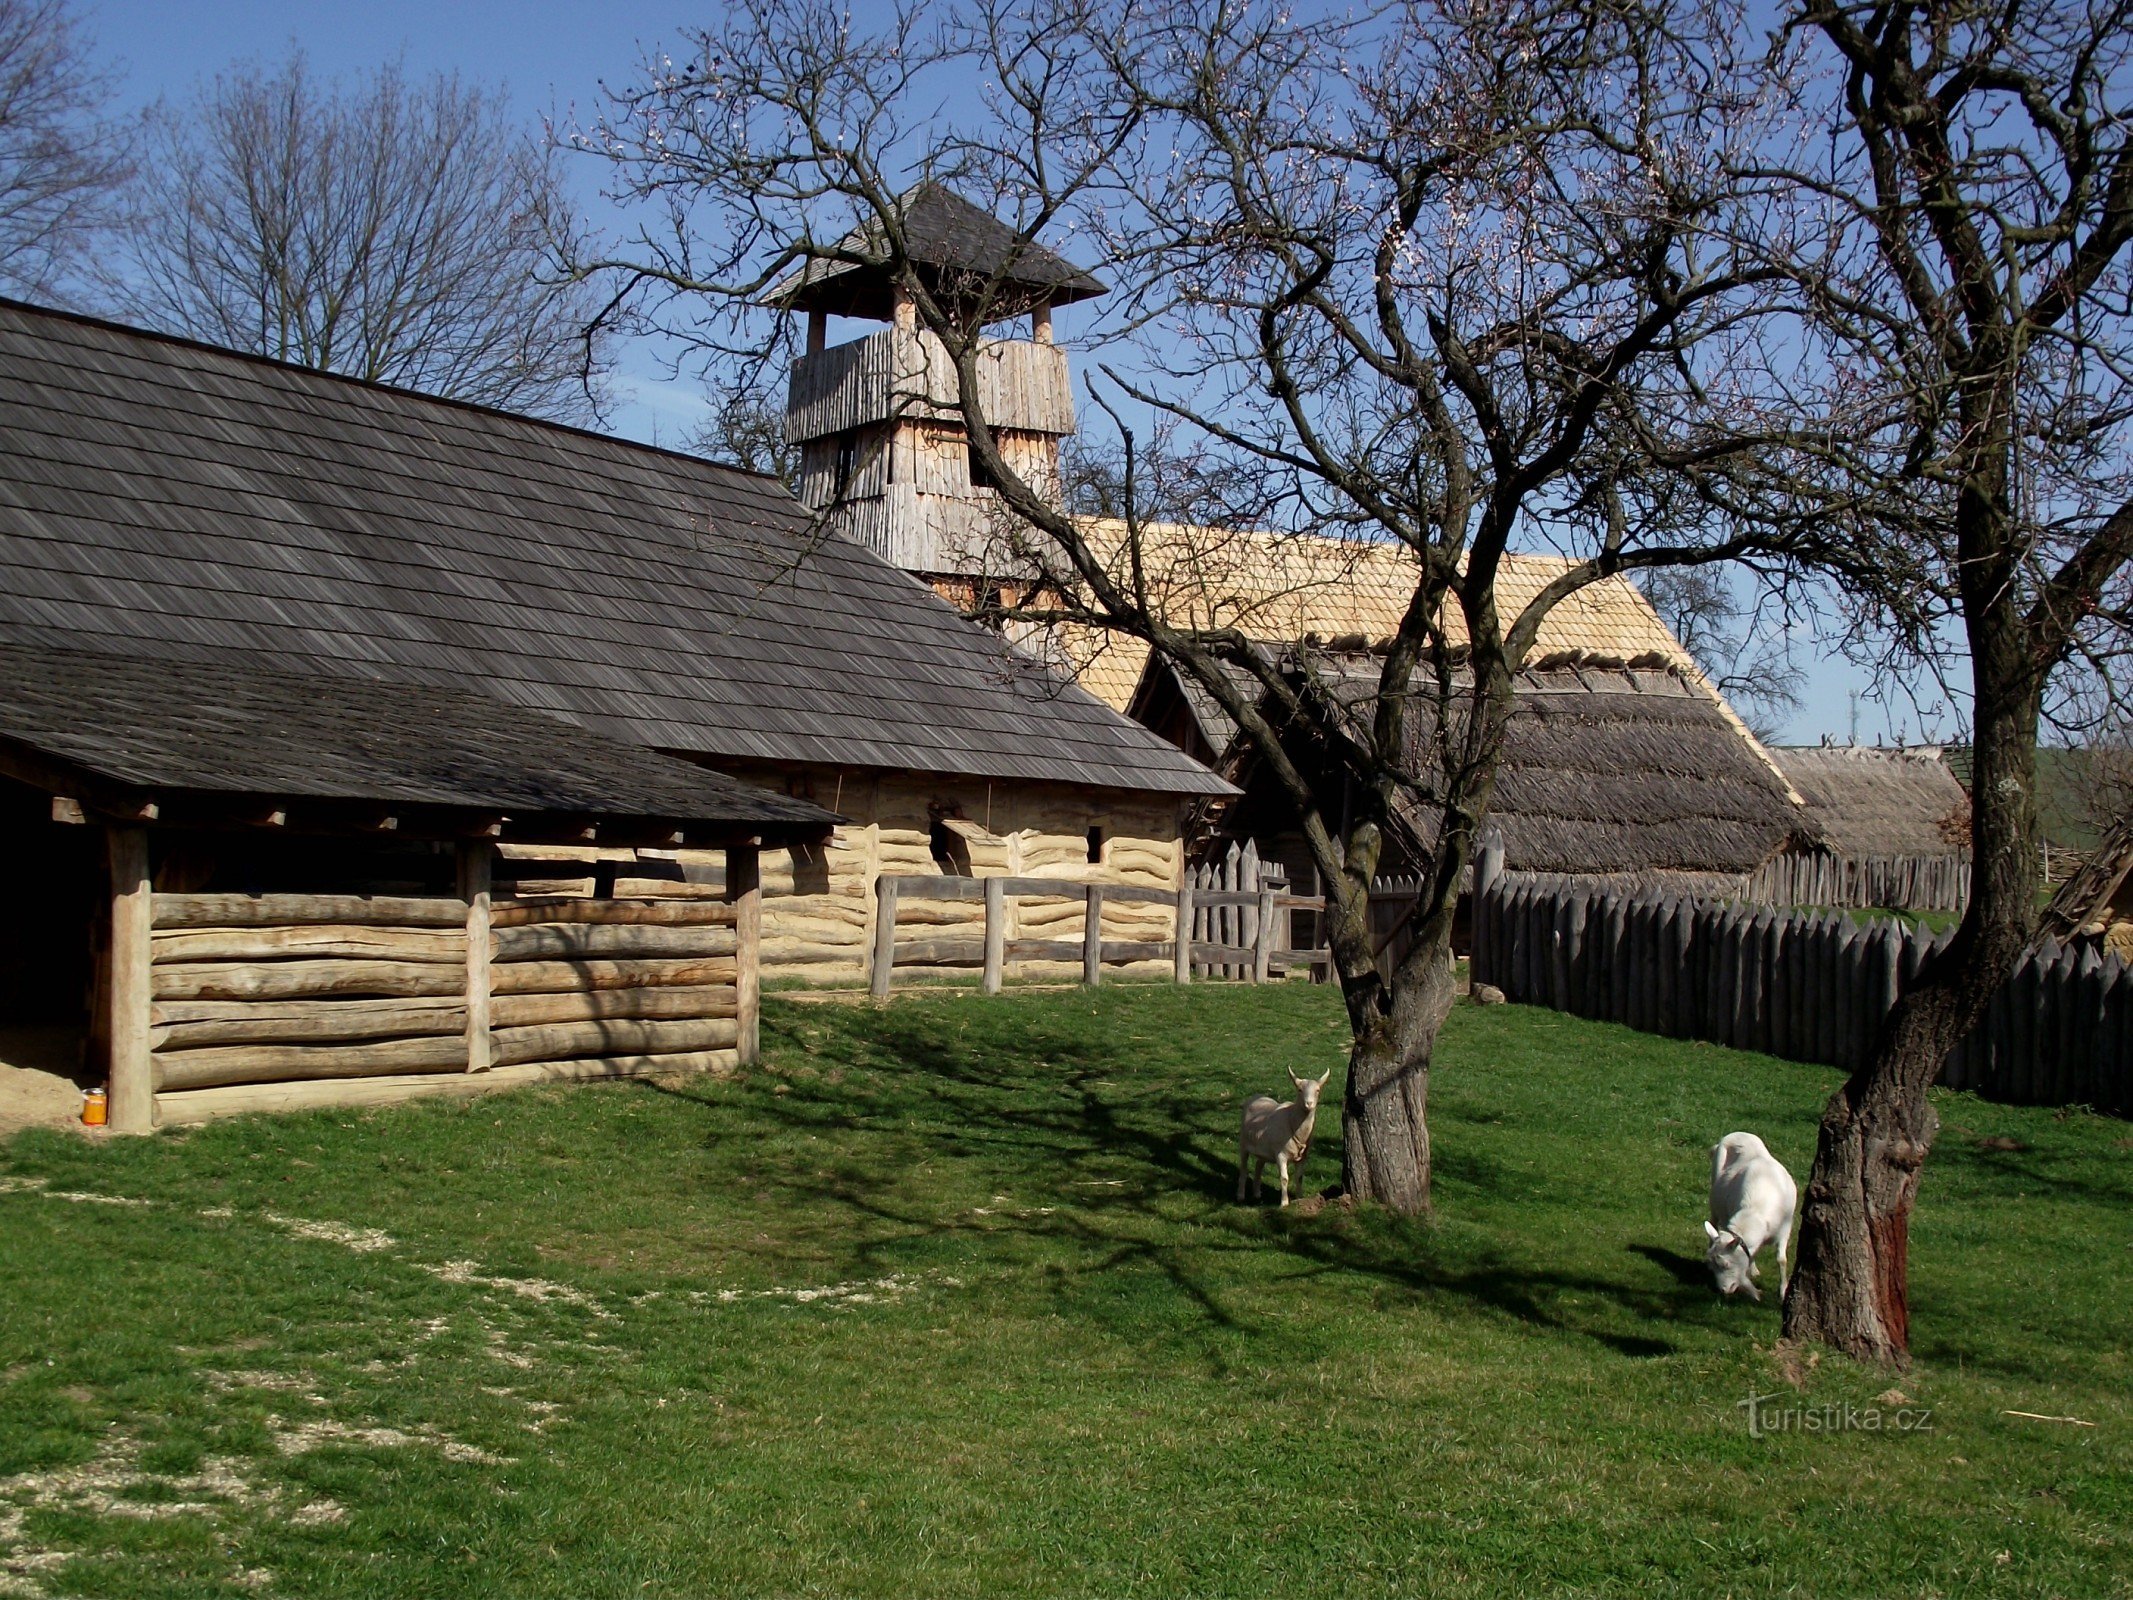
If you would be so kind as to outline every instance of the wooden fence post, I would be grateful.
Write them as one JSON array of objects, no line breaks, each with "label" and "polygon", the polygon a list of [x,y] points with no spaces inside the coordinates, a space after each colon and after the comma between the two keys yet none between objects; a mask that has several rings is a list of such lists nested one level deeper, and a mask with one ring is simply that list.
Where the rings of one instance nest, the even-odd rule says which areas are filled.
[{"label": "wooden fence post", "polygon": [[1503,874],[1504,852],[1501,840],[1491,837],[1482,844],[1474,867],[1472,913],[1470,920],[1470,983],[1487,982],[1501,986],[1496,973],[1492,940],[1496,918],[1495,893]]},{"label": "wooden fence post", "polygon": [[152,891],[147,833],[144,828],[113,826],[106,829],[111,892],[111,918],[107,981],[103,988],[108,1011],[105,1031],[109,1048],[108,1123],[114,1133],[148,1133],[155,1124],[155,1090],[150,1039],[152,995]]},{"label": "wooden fence post", "polygon": [[466,1071],[474,1073],[487,1071],[493,1062],[490,1017],[491,981],[493,848],[486,839],[461,841],[457,848],[457,883],[459,896],[466,902]]},{"label": "wooden fence post", "polygon": [[898,892],[896,878],[885,873],[878,876],[876,882],[877,904],[870,978],[870,997],[880,1002],[889,998],[894,955],[895,928]]},{"label": "wooden fence post", "polygon": [[1006,912],[1005,879],[992,876],[985,881],[982,990],[986,995],[998,994],[1002,988],[1007,917]]},{"label": "wooden fence post", "polygon": [[1176,901],[1175,922],[1176,933],[1173,968],[1174,982],[1181,985],[1189,984],[1192,976],[1192,946],[1194,934],[1195,904],[1193,869],[1187,868],[1181,875]]},{"label": "wooden fence post", "polygon": [[736,1054],[739,1065],[753,1065],[760,1056],[760,1000],[761,900],[759,846],[753,840],[744,845],[729,846],[726,852],[726,898],[735,905],[736,953]]},{"label": "wooden fence post", "polygon": [[1258,913],[1254,932],[1252,982],[1262,984],[1269,982],[1271,956],[1275,924],[1274,893],[1272,889],[1262,887],[1259,892]]},{"label": "wooden fence post", "polygon": [[1099,985],[1101,980],[1101,918],[1104,892],[1101,883],[1090,883],[1085,889],[1085,920],[1082,981],[1085,986],[1094,987]]}]

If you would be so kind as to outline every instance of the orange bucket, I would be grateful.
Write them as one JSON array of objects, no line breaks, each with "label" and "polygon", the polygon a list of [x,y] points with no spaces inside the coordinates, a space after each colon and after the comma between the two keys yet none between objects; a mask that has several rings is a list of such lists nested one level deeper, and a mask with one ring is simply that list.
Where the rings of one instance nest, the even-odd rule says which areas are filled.
[{"label": "orange bucket", "polygon": [[104,1126],[107,1122],[107,1096],[104,1088],[96,1087],[85,1092],[81,1116],[82,1124],[89,1126]]}]

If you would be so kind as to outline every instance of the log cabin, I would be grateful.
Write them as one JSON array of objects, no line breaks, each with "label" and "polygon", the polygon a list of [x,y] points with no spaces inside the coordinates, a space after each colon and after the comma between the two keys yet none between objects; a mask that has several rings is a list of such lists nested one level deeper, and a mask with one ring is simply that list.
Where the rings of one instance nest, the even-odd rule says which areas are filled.
[{"label": "log cabin", "polygon": [[[1199,764],[962,616],[924,584],[823,528],[778,482],[686,455],[17,303],[0,301],[0,648],[24,652],[11,695],[48,680],[86,707],[110,697],[106,744],[63,762],[47,718],[25,726],[9,804],[61,840],[82,873],[102,874],[102,855],[55,815],[147,823],[149,894],[459,897],[455,843],[479,824],[497,895],[647,906],[652,930],[759,897],[763,974],[849,982],[866,970],[879,873],[1016,874],[1175,887],[1182,863],[1181,808],[1227,787]],[[104,957],[83,952],[114,909],[77,881],[63,982],[42,981],[34,895],[0,911],[10,968],[0,1028],[27,1023],[25,994],[81,996]],[[455,753],[473,779],[400,796],[396,751]],[[1015,936],[1078,938],[1081,903],[1024,903]],[[1168,938],[1160,907],[1106,908],[1106,938]],[[224,742],[213,773],[192,771],[182,708]],[[608,946],[689,944],[691,939],[605,927],[579,941]],[[206,814],[223,848],[155,842]],[[313,946],[295,919],[252,948]],[[144,670],[164,689],[159,706],[120,691]],[[345,795],[305,788],[306,774],[346,770]],[[563,946],[580,935],[497,935],[495,944]],[[543,804],[542,775],[565,772],[578,784]],[[974,921],[983,908],[958,901],[921,914]],[[133,746],[172,759],[102,766]],[[88,1000],[68,998],[64,1018],[86,1025]],[[402,735],[426,709],[449,724]]]}]

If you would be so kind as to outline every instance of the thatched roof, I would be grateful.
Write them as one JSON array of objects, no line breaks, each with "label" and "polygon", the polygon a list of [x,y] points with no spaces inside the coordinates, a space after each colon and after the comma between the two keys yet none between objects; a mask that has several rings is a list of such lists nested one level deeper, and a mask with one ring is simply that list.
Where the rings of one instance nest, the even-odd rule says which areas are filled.
[{"label": "thatched roof", "polygon": [[[1419,576],[1414,554],[1403,546],[1171,524],[1143,526],[1139,551],[1141,575],[1157,608],[1176,626],[1233,627],[1270,645],[1375,645],[1397,633]],[[1694,674],[1697,666],[1641,592],[1620,576],[1590,586],[1559,604],[1541,626],[1534,661],[1579,652],[1623,661],[1654,656]],[[1081,687],[1122,711],[1130,704],[1148,656],[1146,643],[1126,637],[1058,629],[1055,640]],[[1507,554],[1499,578],[1500,603],[1509,611],[1523,606],[1571,563],[1557,556]],[[1124,575],[1130,562],[1123,523],[1097,519],[1083,527],[1091,546]],[[1447,617],[1448,635],[1455,648],[1464,640],[1460,618]]]},{"label": "thatched roof", "polygon": [[1903,749],[1837,746],[1782,748],[1772,752],[1809,807],[1809,811],[1835,853],[1851,859],[1944,856],[1967,852],[1969,801],[1935,747]]},{"label": "thatched roof", "polygon": [[[1607,665],[1590,660],[1523,673],[1495,790],[1492,818],[1511,870],[1581,876],[1700,875],[1716,882],[1751,872],[1784,847],[1814,833],[1777,774],[1739,734],[1712,693],[1674,666]],[[1376,688],[1375,659],[1321,657],[1316,664],[1330,691],[1361,707]],[[1428,770],[1435,741],[1434,706],[1419,695],[1409,719],[1409,753],[1418,770]],[[1405,811],[1413,849],[1426,854],[1434,845],[1435,811],[1422,803]]]}]

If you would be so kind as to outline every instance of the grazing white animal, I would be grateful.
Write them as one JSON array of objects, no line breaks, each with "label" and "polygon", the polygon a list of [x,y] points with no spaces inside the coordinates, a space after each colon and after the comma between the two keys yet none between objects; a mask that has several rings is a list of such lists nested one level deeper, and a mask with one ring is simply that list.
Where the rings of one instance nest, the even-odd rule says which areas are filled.
[{"label": "grazing white animal", "polygon": [[1255,1200],[1263,1195],[1263,1176],[1267,1162],[1274,1161],[1279,1174],[1282,1207],[1288,1204],[1292,1167],[1300,1174],[1315,1130],[1315,1117],[1321,1093],[1330,1076],[1330,1070],[1315,1081],[1288,1072],[1299,1098],[1286,1104],[1264,1094],[1247,1099],[1242,1109],[1237,1201],[1246,1201],[1247,1165],[1257,1162],[1251,1178],[1251,1195]]},{"label": "grazing white animal", "polygon": [[1709,1205],[1707,1261],[1717,1290],[1728,1296],[1744,1291],[1758,1302],[1761,1298],[1754,1256],[1768,1243],[1775,1239],[1782,1300],[1788,1284],[1787,1243],[1798,1197],[1794,1179],[1757,1135],[1734,1131],[1712,1148],[1713,1166]]}]

